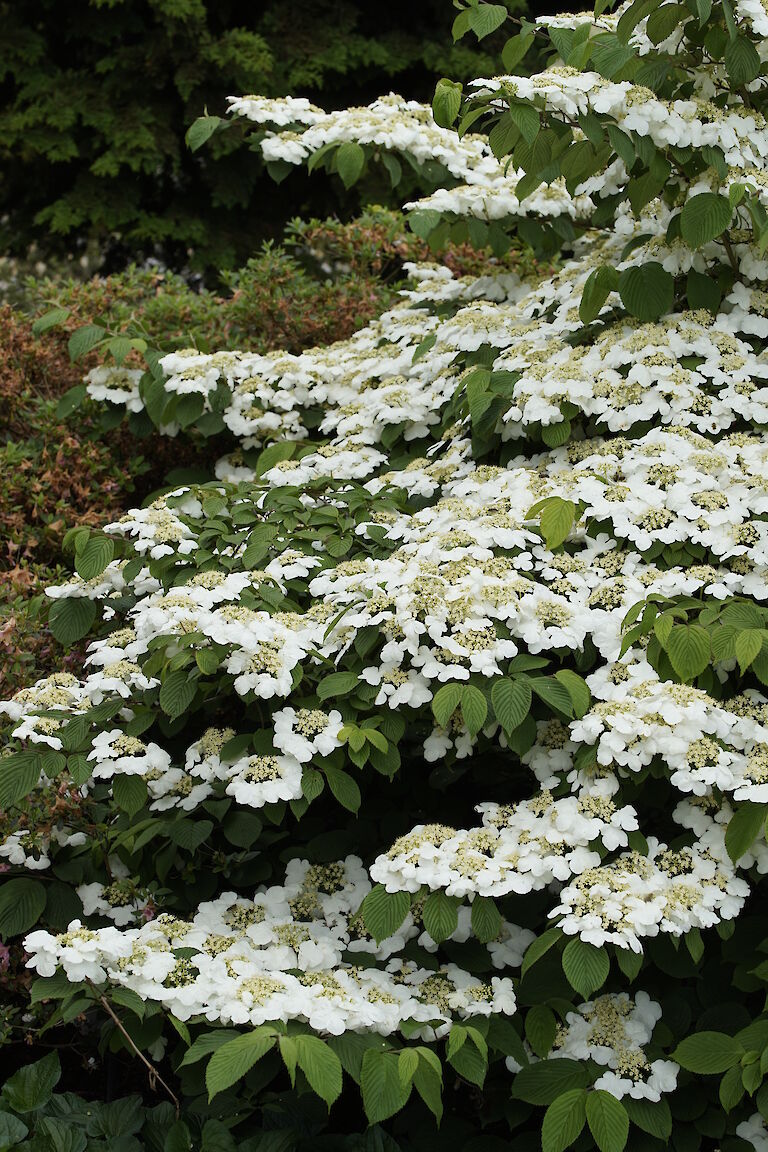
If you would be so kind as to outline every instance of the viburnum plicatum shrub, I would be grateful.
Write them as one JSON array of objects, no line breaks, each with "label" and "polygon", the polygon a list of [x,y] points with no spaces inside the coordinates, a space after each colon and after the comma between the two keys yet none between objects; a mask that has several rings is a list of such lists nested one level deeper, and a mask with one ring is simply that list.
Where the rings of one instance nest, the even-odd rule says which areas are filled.
[{"label": "viburnum plicatum shrub", "polygon": [[[505,50],[506,77],[438,86],[433,111],[390,95],[363,109],[326,113],[302,100],[234,99],[233,112],[256,123],[254,144],[271,163],[324,165],[350,184],[371,163],[443,166],[445,188],[409,206],[413,227],[435,246],[464,237],[501,255],[517,235],[559,259],[549,279],[522,278],[489,255],[484,274],[460,278],[440,263],[416,265],[397,305],[347,340],[299,354],[147,350],[149,370],[106,364],[88,373],[90,398],[174,434],[208,438],[222,451],[211,483],[177,488],[99,532],[75,531],[76,576],[49,591],[52,632],[66,645],[91,634],[83,676],[52,675],[3,705],[9,733],[0,779],[8,876],[0,889],[0,928],[23,939],[34,1007],[54,1005],[46,1027],[109,1019],[111,1041],[139,1054],[180,1109],[171,1147],[207,1146],[203,1125],[218,1119],[248,1149],[663,1149],[768,1149],[768,1048],[765,812],[768,808],[768,412],[765,80],[767,14],[755,0],[636,1],[618,10],[524,22]],[[507,10],[473,3],[458,14],[455,33],[497,29]],[[102,342],[120,359],[143,344],[96,327],[73,336],[75,353]],[[529,46],[558,53],[545,72],[515,75]]]}]

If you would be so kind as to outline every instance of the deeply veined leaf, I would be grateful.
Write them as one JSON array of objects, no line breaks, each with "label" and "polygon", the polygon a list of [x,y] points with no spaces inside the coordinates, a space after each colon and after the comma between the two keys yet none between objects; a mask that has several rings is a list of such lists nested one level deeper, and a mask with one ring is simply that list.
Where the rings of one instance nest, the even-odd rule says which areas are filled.
[{"label": "deeply veined leaf", "polygon": [[542,1121],[542,1152],[564,1152],[577,1138],[582,1130],[586,1119],[585,1101],[587,1093],[582,1089],[573,1089],[564,1093],[549,1105]]},{"label": "deeply veined leaf", "polygon": [[453,125],[458,115],[461,106],[462,84],[443,78],[438,81],[432,103],[434,120],[440,127],[449,128]]},{"label": "deeply veined leaf", "polygon": [[244,1077],[254,1064],[266,1054],[274,1045],[274,1035],[267,1029],[258,1028],[254,1031],[241,1035],[225,1044],[214,1052],[206,1068],[206,1084],[209,1102],[219,1093],[230,1087]]},{"label": "deeply veined leaf", "polygon": [[587,1095],[585,1104],[587,1121],[591,1133],[600,1152],[623,1152],[629,1135],[629,1119],[626,1109],[621,1101],[607,1091],[596,1089]]},{"label": "deeply veined leaf", "polygon": [[739,1063],[744,1053],[744,1048],[738,1040],[726,1034],[713,1031],[702,1031],[684,1038],[670,1057],[688,1071],[706,1075],[725,1072]]},{"label": "deeply veined leaf", "polygon": [[342,1066],[338,1056],[321,1038],[310,1035],[299,1035],[292,1038],[296,1048],[298,1064],[305,1075],[311,1087],[325,1102],[330,1107],[342,1092]]},{"label": "deeply veined leaf", "polygon": [[477,895],[474,899],[471,906],[471,922],[473,933],[483,943],[487,943],[496,939],[501,931],[503,921],[500,913],[493,899]]},{"label": "deeply veined leaf", "polygon": [[484,695],[476,686],[469,684],[464,684],[461,689],[461,706],[463,719],[469,733],[473,736],[479,732],[487,718],[488,706]]},{"label": "deeply veined leaf", "polygon": [[410,911],[411,901],[410,894],[403,892],[388,893],[382,884],[376,884],[366,896],[361,906],[361,915],[366,929],[377,943],[394,934],[400,927]]},{"label": "deeply veined leaf", "polygon": [[91,536],[87,541],[82,551],[77,554],[75,560],[75,568],[78,574],[86,581],[93,579],[102,573],[114,557],[115,546],[112,540],[104,536]]},{"label": "deeply veined leaf", "polygon": [[5,939],[22,934],[30,929],[37,921],[42,913],[46,903],[46,888],[41,882],[24,877],[6,880],[0,887],[0,938]]},{"label": "deeply veined leaf", "polygon": [[462,697],[461,685],[454,682],[441,686],[435,694],[432,700],[432,710],[439,727],[446,728]]},{"label": "deeply veined leaf", "polygon": [[567,944],[562,957],[563,970],[570,984],[584,999],[588,999],[592,993],[603,985],[609,973],[610,961],[606,951],[576,937]]},{"label": "deeply veined leaf", "polygon": [[360,1082],[364,1109],[370,1124],[378,1123],[389,1118],[402,1108],[407,1101],[411,1090],[411,1084],[403,1085],[400,1078],[397,1053],[369,1049],[363,1056]]},{"label": "deeply veined leaf", "polygon": [[426,930],[435,942],[439,943],[450,936],[456,930],[458,923],[458,911],[459,901],[454,897],[450,896],[439,890],[430,894],[425,901],[422,912],[422,922]]},{"label": "deeply veined leaf", "polygon": [[732,213],[732,208],[727,198],[715,193],[705,192],[692,197],[684,204],[681,214],[681,227],[683,239],[693,248],[700,247],[721,235],[730,224]]},{"label": "deeply veined leaf", "polygon": [[505,732],[511,732],[520,725],[530,711],[532,700],[532,694],[530,686],[526,678],[520,677],[514,679],[498,679],[494,682],[491,693],[492,704],[497,718]]},{"label": "deeply veined leaf", "polygon": [[660,263],[651,261],[624,270],[619,274],[618,289],[622,301],[628,312],[643,322],[656,320],[671,310],[674,302],[674,282],[670,273],[666,272]]},{"label": "deeply veined leaf", "polygon": [[365,162],[365,152],[361,145],[352,141],[346,141],[340,145],[336,153],[336,163],[338,172],[346,188],[351,187],[358,179],[362,172]]},{"label": "deeply veined leaf", "polygon": [[184,669],[178,669],[169,674],[163,681],[159,695],[159,702],[163,711],[172,718],[179,716],[189,708],[196,694],[197,684],[188,670]]},{"label": "deeply veined leaf", "polygon": [[689,681],[700,675],[709,664],[711,657],[710,639],[706,629],[696,624],[681,625],[673,626],[667,641],[667,651],[674,670],[683,681]]},{"label": "deeply veined leaf", "polygon": [[49,627],[55,638],[64,646],[71,646],[86,635],[95,621],[97,609],[94,601],[82,596],[76,597],[64,597],[54,601],[49,612]]}]

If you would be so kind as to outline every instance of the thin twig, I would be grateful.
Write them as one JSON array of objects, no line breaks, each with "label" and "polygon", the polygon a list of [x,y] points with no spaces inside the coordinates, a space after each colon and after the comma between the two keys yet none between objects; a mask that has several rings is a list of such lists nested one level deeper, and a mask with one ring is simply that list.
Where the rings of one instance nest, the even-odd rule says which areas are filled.
[{"label": "thin twig", "polygon": [[101,995],[99,999],[103,1007],[128,1043],[132,1050],[146,1066],[148,1073],[149,1086],[153,1092],[157,1090],[157,1084],[161,1084],[174,1104],[177,1120],[180,1114],[180,1103],[177,1097],[169,1086],[160,1075],[155,1067],[139,1049],[112,1008],[105,996]]}]

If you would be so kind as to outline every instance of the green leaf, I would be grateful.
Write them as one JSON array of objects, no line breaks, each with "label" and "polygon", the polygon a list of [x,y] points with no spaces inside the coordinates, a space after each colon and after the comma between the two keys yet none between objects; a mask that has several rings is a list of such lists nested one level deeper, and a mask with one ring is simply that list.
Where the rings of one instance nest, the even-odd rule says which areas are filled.
[{"label": "green leaf", "polygon": [[445,892],[438,890],[429,895],[424,904],[422,914],[422,922],[426,930],[435,942],[439,943],[453,934],[458,926],[458,909],[460,902],[456,897],[448,896]]},{"label": "green leaf", "polygon": [[47,311],[36,319],[32,325],[32,332],[36,335],[40,335],[51,328],[60,324],[67,319],[70,313],[70,309],[59,307]]},{"label": "green leaf", "polygon": [[342,1092],[342,1066],[338,1057],[326,1043],[318,1037],[310,1035],[298,1035],[292,1038],[296,1048],[298,1064],[314,1092],[322,1098],[329,1108]]},{"label": "green leaf", "polygon": [[83,357],[104,339],[107,333],[105,329],[98,325],[87,325],[78,329],[73,333],[68,342],[68,350],[70,358],[73,362]]},{"label": "green leaf", "polygon": [[529,969],[561,939],[563,934],[561,928],[553,927],[548,929],[534,940],[529,946],[524,955],[521,970],[521,976],[524,976]]},{"label": "green leaf", "polygon": [[337,696],[347,695],[355,689],[360,681],[357,673],[347,672],[336,672],[324,677],[319,683],[317,689],[318,699],[323,700]]},{"label": "green leaf", "polygon": [[565,947],[562,958],[563,971],[572,987],[586,1000],[593,992],[601,987],[607,978],[610,968],[610,961],[605,948],[598,948],[575,937]]},{"label": "green leaf", "polygon": [[328,766],[324,770],[330,789],[336,800],[346,809],[354,813],[358,813],[361,803],[361,795],[359,787],[353,778],[347,772]]},{"label": "green leaf", "polygon": [[96,602],[81,596],[62,597],[54,601],[49,612],[49,628],[58,642],[67,647],[74,644],[88,633],[96,618],[97,612]]},{"label": "green leaf", "polygon": [[44,885],[38,881],[23,877],[8,880],[0,886],[0,938],[5,939],[25,933],[37,922],[45,907],[46,899],[46,891]]},{"label": "green leaf", "polygon": [[[487,1072],[487,1049],[481,1050],[474,1042],[472,1034],[475,1030],[467,1028],[468,1038],[471,1042],[466,1042],[449,1056],[449,1061],[453,1068],[467,1081],[482,1088]],[[454,1028],[460,1027],[454,1024]]]},{"label": "green leaf", "polygon": [[214,1096],[228,1088],[244,1077],[253,1065],[267,1053],[274,1045],[274,1036],[268,1029],[258,1028],[252,1032],[241,1035],[223,1045],[215,1051],[206,1068],[206,1083],[209,1103]]},{"label": "green leaf", "polygon": [[21,1120],[9,1113],[3,1112],[0,1115],[0,1148],[6,1149],[20,1143],[28,1133],[29,1129]]},{"label": "green leaf", "polygon": [[411,905],[410,895],[405,892],[388,893],[382,884],[376,884],[365,897],[361,906],[361,914],[366,930],[377,943],[391,936],[399,929],[409,912]]},{"label": "green leaf", "polygon": [[167,833],[171,842],[186,851],[194,852],[207,840],[214,828],[213,821],[207,820],[181,818],[168,826]]},{"label": "green leaf", "polygon": [[687,1037],[681,1042],[670,1057],[688,1071],[706,1075],[725,1072],[739,1063],[744,1053],[744,1049],[739,1041],[728,1035],[713,1031],[702,1031]]},{"label": "green leaf", "polygon": [[692,197],[685,202],[681,214],[681,229],[683,238],[690,247],[697,248],[717,238],[730,224],[732,213],[731,205],[727,198],[715,193],[705,192]]},{"label": "green leaf", "polygon": [[472,931],[481,943],[487,943],[497,939],[502,927],[502,918],[493,899],[476,895],[471,906],[471,921]]},{"label": "green leaf", "polygon": [[593,68],[607,79],[611,80],[619,74],[630,62],[636,58],[633,49],[621,42],[615,33],[602,33],[590,39],[591,51],[590,58]]},{"label": "green leaf", "polygon": [[435,694],[432,700],[432,710],[439,727],[446,728],[462,697],[462,686],[453,682],[441,686]]},{"label": "green leaf", "polygon": [[690,18],[690,12],[685,6],[676,4],[665,4],[660,7],[649,17],[646,27],[646,33],[654,45],[658,45],[668,38],[681,22]]},{"label": "green leaf", "polygon": [[479,41],[499,29],[507,20],[509,13],[505,6],[482,3],[478,6],[467,10],[469,27],[475,34]]},{"label": "green leaf", "polygon": [[735,863],[749,850],[757,837],[761,833],[765,820],[768,806],[747,802],[739,805],[727,825],[725,837],[725,845],[731,860]]},{"label": "green leaf", "polygon": [[669,1103],[663,1097],[657,1104],[645,1099],[634,1099],[626,1095],[622,1100],[631,1122],[643,1131],[662,1140],[667,1140],[672,1132],[672,1118]]},{"label": "green leaf", "polygon": [[571,716],[573,712],[571,695],[567,688],[558,680],[554,677],[545,677],[531,677],[529,682],[533,691],[549,708],[566,716]]},{"label": "green leaf", "polygon": [[566,1058],[549,1059],[524,1067],[516,1074],[512,1087],[512,1096],[534,1105],[550,1104],[566,1091],[585,1088],[589,1078],[585,1066],[580,1062]]},{"label": "green leaf", "polygon": [[550,1051],[556,1035],[557,1027],[556,1017],[550,1008],[542,1004],[536,1004],[529,1009],[525,1019],[525,1034],[528,1042],[536,1055],[540,1058],[545,1058]]},{"label": "green leaf", "polygon": [[3,1085],[2,1092],[3,1101],[15,1112],[27,1113],[42,1108],[51,1098],[53,1089],[60,1079],[61,1071],[58,1054],[54,1050],[40,1060],[24,1067],[17,1072]]},{"label": "green leaf", "polygon": [[231,1029],[219,1029],[212,1032],[205,1033],[198,1037],[184,1055],[179,1067],[184,1067],[197,1062],[220,1048],[231,1040],[237,1038],[239,1034]]},{"label": "green leaf", "polygon": [[533,105],[521,102],[510,101],[506,113],[517,127],[525,140],[529,143],[533,142],[540,131],[540,113]]},{"label": "green leaf", "polygon": [[674,670],[683,681],[689,681],[703,672],[710,662],[711,655],[709,634],[704,628],[696,624],[675,625],[670,632],[666,648]]},{"label": "green leaf", "polygon": [[177,669],[169,674],[163,681],[159,694],[159,702],[162,709],[167,715],[173,718],[180,716],[189,708],[196,694],[197,685],[188,669]]},{"label": "green leaf", "polygon": [[400,1079],[397,1054],[370,1049],[363,1054],[360,1084],[365,1114],[370,1124],[375,1124],[387,1119],[401,1109],[407,1101],[411,1090],[411,1085],[403,1086]]},{"label": "green leaf", "polygon": [[670,273],[666,272],[660,263],[652,261],[623,270],[619,275],[618,288],[621,299],[628,312],[644,322],[655,320],[671,310],[674,302],[674,281]]},{"label": "green leaf", "polygon": [[420,1046],[416,1049],[419,1056],[419,1065],[413,1077],[413,1084],[422,1100],[435,1117],[438,1125],[441,1121],[443,1112],[442,1097],[442,1067],[436,1054],[427,1048]]},{"label": "green leaf", "polygon": [[87,395],[87,388],[85,384],[80,384],[68,389],[59,399],[56,408],[56,414],[59,419],[65,419],[80,407]]},{"label": "green leaf", "polygon": [[361,174],[365,163],[365,151],[361,145],[352,141],[348,141],[341,144],[336,153],[336,163],[338,172],[346,188],[351,187],[357,180]]},{"label": "green leaf", "polygon": [[586,1102],[586,1115],[589,1128],[600,1152],[622,1152],[627,1142],[629,1131],[629,1118],[623,1103],[606,1091],[597,1089],[587,1094]]},{"label": "green leaf", "polygon": [[583,324],[588,324],[597,318],[610,293],[618,290],[619,276],[615,268],[605,264],[591,272],[585,283],[579,307],[579,316]]},{"label": "green leaf", "polygon": [[229,843],[237,847],[248,849],[257,841],[261,833],[263,826],[261,819],[253,813],[238,810],[228,813],[223,824],[224,834]]},{"label": "green leaf", "polygon": [[740,87],[750,83],[757,78],[760,72],[761,63],[759,54],[752,41],[743,35],[738,35],[729,41],[725,49],[724,59],[727,72],[734,85]]},{"label": "green leaf", "polygon": [[8,757],[0,759],[0,809],[7,810],[31,793],[38,783],[41,772],[41,761],[38,753],[30,751],[23,751]]},{"label": "green leaf", "polygon": [[556,496],[544,500],[533,506],[526,515],[527,520],[533,519],[538,515],[541,528],[548,549],[554,550],[565,541],[574,523],[576,509],[574,503]]},{"label": "green leaf", "polygon": [[461,699],[462,717],[470,735],[475,736],[481,729],[487,717],[488,707],[484,694],[476,686],[469,684],[464,684],[461,689]]},{"label": "green leaf", "polygon": [[508,40],[502,51],[502,63],[507,74],[513,74],[514,69],[526,55],[535,38],[534,33],[530,31],[523,31]]},{"label": "green leaf", "polygon": [[530,686],[526,678],[496,680],[493,685],[491,693],[492,704],[497,718],[505,732],[511,732],[519,726],[531,710],[532,694]]},{"label": "green leaf", "polygon": [[760,653],[766,633],[763,629],[746,629],[736,635],[734,643],[734,653],[738,661],[742,676]]},{"label": "green leaf", "polygon": [[573,1089],[560,1096],[549,1105],[543,1119],[541,1132],[542,1152],[564,1152],[577,1138],[583,1129],[586,1117],[585,1101],[586,1093],[584,1089]]},{"label": "green leaf", "polygon": [[186,131],[185,140],[188,148],[194,153],[201,147],[213,136],[221,124],[225,123],[221,117],[205,115],[197,118]]},{"label": "green leaf", "polygon": [[718,311],[722,297],[722,291],[716,279],[692,269],[688,273],[686,284],[686,294],[689,307],[694,309],[705,308],[714,314]]},{"label": "green leaf", "polygon": [[433,114],[435,121],[440,127],[447,128],[452,127],[460,111],[462,92],[462,85],[445,78],[438,80],[432,104]]},{"label": "green leaf", "polygon": [[566,689],[570,697],[575,716],[580,719],[589,710],[591,703],[591,695],[588,687],[583,678],[576,673],[568,669],[561,669],[554,673],[555,677]]},{"label": "green leaf", "polygon": [[112,778],[112,794],[117,806],[131,816],[135,815],[146,804],[148,795],[147,785],[144,779],[138,775],[128,774],[118,774]]}]

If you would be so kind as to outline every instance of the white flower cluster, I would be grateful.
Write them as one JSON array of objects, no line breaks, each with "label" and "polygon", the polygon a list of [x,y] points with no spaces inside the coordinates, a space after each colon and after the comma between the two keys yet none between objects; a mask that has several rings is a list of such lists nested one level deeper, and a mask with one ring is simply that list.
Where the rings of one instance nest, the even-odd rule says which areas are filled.
[{"label": "white flower cluster", "polygon": [[[419,1022],[417,1034],[426,1039],[445,1034],[454,1020],[516,1011],[511,979],[494,976],[486,983],[451,964],[433,971],[389,955],[421,931],[410,916],[396,937],[374,946],[361,925],[357,909],[371,886],[358,857],[321,866],[294,859],[288,866],[285,885],[260,890],[251,901],[227,892],[200,907],[190,923],[163,914],[139,927],[118,931],[116,927],[89,930],[76,921],[59,937],[39,930],[25,939],[29,967],[46,977],[61,967],[70,980],[110,981],[164,1006],[182,1021],[200,1015],[213,1022],[256,1025],[268,1021],[302,1020],[319,1031],[339,1035],[346,1031],[396,1032],[405,1020]],[[129,892],[97,893],[90,885],[80,893],[97,913],[111,915],[117,925],[127,923],[132,911]],[[519,963],[531,935],[507,924],[504,935],[519,944],[505,946],[502,964]],[[354,956],[361,951],[382,958],[383,967],[357,966]]]},{"label": "white flower cluster", "polygon": [[482,826],[471,830],[458,830],[442,825],[419,825],[397,841],[386,854],[379,856],[370,869],[372,878],[391,891],[418,892],[423,885],[431,889],[444,888],[449,895],[462,897],[475,894],[496,897],[512,893],[521,894],[542,889],[599,866],[601,858],[594,845],[599,840],[609,850],[627,846],[627,832],[638,829],[636,812],[629,806],[617,808],[610,795],[617,785],[607,779],[589,791],[555,800],[547,790],[517,805],[502,806],[488,803],[478,806],[483,818]]},{"label": "white flower cluster", "polygon": [[565,1023],[559,1030],[549,1058],[564,1058],[583,1061],[588,1059],[608,1069],[594,1082],[594,1089],[606,1091],[619,1099],[626,1096],[658,1102],[663,1094],[675,1090],[679,1066],[672,1061],[660,1059],[648,1060],[644,1048],[651,1040],[655,1026],[662,1017],[661,1006],[650,998],[645,991],[637,991],[632,998],[627,993],[607,994],[578,1006],[576,1010],[567,1013]]}]

